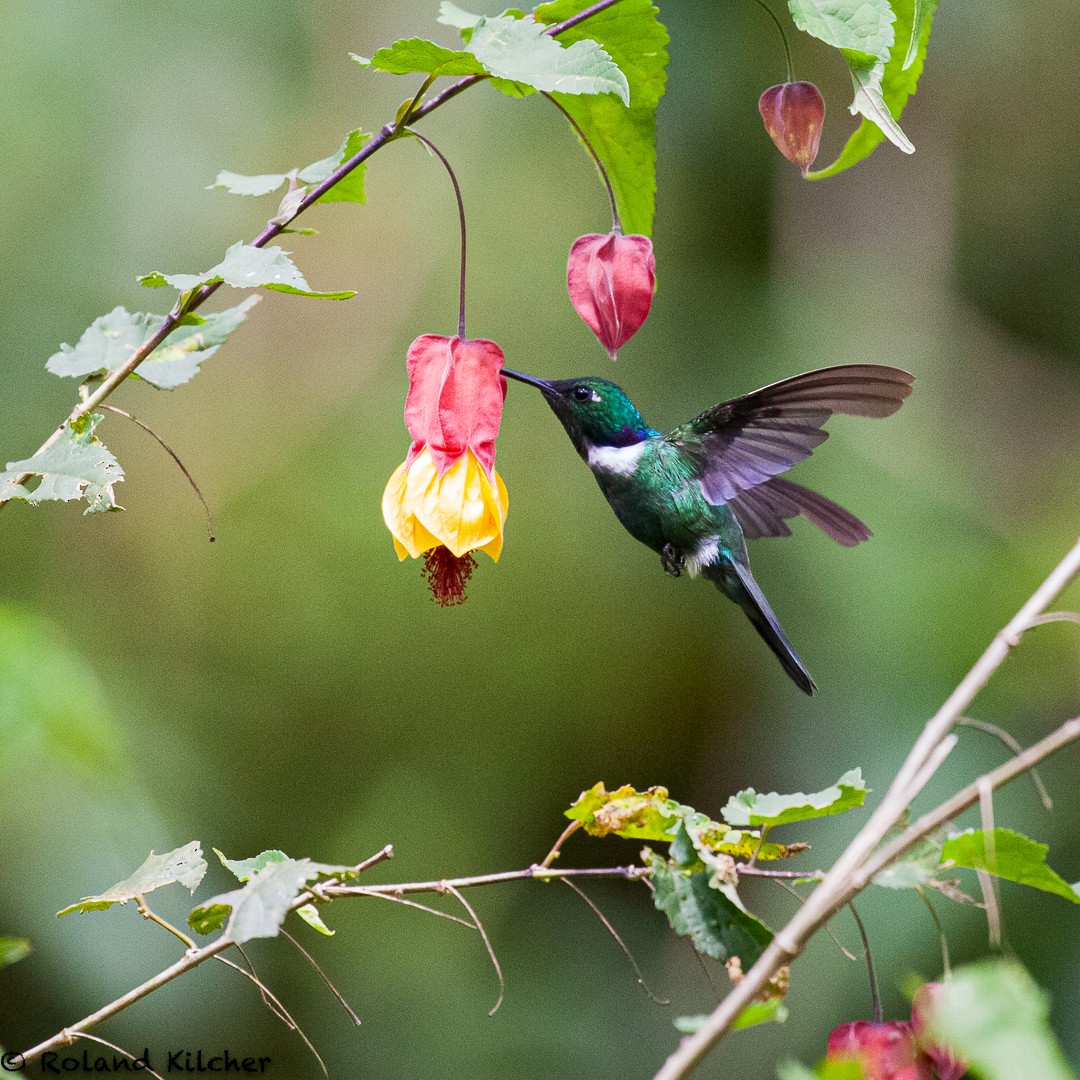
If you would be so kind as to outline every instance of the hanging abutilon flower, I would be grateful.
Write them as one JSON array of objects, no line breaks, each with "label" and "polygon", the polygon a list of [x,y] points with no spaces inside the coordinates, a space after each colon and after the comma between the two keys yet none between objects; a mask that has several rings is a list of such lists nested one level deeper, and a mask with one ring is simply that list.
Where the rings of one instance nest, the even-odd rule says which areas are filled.
[{"label": "hanging abutilon flower", "polygon": [[827,1060],[856,1061],[861,1065],[865,1080],[933,1080],[930,1060],[918,1053],[913,1027],[905,1021],[860,1021],[841,1024],[831,1032],[828,1041]]},{"label": "hanging abutilon flower", "polygon": [[496,442],[507,385],[499,373],[505,357],[495,342],[424,334],[411,344],[407,356],[409,387],[405,408],[405,422],[413,441],[406,459],[391,476],[382,499],[382,512],[400,559],[425,557],[425,576],[437,601],[444,606],[464,601],[465,586],[475,566],[471,552],[481,550],[497,561],[501,553],[508,500],[506,489],[494,466]]},{"label": "hanging abutilon flower", "polygon": [[804,178],[817,156],[825,114],[825,103],[815,84],[799,81],[772,86],[763,92],[759,100],[759,109],[767,132],[779,150],[787,159],[800,167]]},{"label": "hanging abutilon flower", "polygon": [[619,348],[629,340],[643,324],[650,310],[655,287],[655,261],[651,239],[643,235],[625,235],[615,231],[607,235],[590,234],[579,237],[572,245],[568,259],[567,284],[571,301],[576,310],[614,359]]},{"label": "hanging abutilon flower", "polygon": [[930,1019],[944,989],[943,983],[929,982],[922,985],[915,994],[912,1003],[911,1024],[924,1053],[932,1062],[936,1076],[941,1080],[961,1080],[967,1071],[966,1063],[952,1055],[948,1050],[928,1042],[926,1037],[927,1029],[930,1025]]}]

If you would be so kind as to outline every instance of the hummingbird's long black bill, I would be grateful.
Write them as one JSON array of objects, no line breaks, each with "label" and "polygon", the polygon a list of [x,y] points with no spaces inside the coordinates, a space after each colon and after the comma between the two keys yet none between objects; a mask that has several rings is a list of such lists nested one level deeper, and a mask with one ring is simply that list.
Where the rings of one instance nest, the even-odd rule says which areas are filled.
[{"label": "hummingbird's long black bill", "polygon": [[523,373],[510,369],[502,368],[500,372],[503,376],[534,386],[543,391],[553,389],[550,383],[540,378]]}]

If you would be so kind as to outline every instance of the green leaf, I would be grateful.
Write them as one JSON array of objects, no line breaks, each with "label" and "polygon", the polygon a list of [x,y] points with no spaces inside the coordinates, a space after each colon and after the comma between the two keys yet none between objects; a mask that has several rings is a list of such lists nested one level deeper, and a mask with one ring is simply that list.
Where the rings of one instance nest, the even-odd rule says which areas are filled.
[{"label": "green leaf", "polygon": [[813,794],[798,793],[791,795],[759,794],[752,788],[740,792],[731,798],[721,812],[728,824],[739,826],[772,826],[838,814],[862,805],[869,790],[864,784],[860,769],[853,769],[843,775],[833,786]]},{"label": "green leaf", "polygon": [[346,299],[355,295],[354,291],[331,292],[316,292],[311,290],[299,269],[293,264],[287,253],[277,246],[260,248],[238,242],[229,248],[223,261],[202,274],[180,274],[170,275],[154,272],[139,278],[141,284],[154,288],[169,285],[185,293],[203,285],[221,282],[236,288],[264,287],[270,290],[326,299]]},{"label": "green leaf", "polygon": [[31,949],[29,941],[23,939],[0,937],[0,968],[16,963],[30,953]]},{"label": "green leaf", "polygon": [[471,52],[446,49],[428,40],[417,38],[398,40],[392,46],[379,49],[369,60],[353,55],[353,59],[362,65],[393,74],[421,73],[436,76],[464,76],[485,74],[485,68]]},{"label": "green leaf", "polygon": [[1046,997],[1018,964],[1006,961],[987,961],[956,970],[944,984],[929,1018],[928,1030],[932,1038],[966,1061],[970,1072],[983,1080],[1017,1080],[1023,1076],[1043,1080],[1076,1080],[1048,1023],[1049,1006]]},{"label": "green leaf", "polygon": [[[329,177],[338,167],[358,153],[371,136],[359,129],[350,132],[335,154],[305,167],[298,172],[298,179],[308,185],[317,185]],[[362,163],[321,196],[316,203],[345,202],[364,203],[366,198],[364,186],[364,167]]]},{"label": "green leaf", "polygon": [[[0,500],[20,499],[35,505],[45,501],[69,501],[85,498],[88,504],[85,513],[123,509],[115,503],[114,485],[124,480],[123,470],[111,452],[94,436],[93,431],[101,416],[83,417],[74,426],[68,422],[63,425],[59,439],[52,446],[28,459],[8,463],[6,471],[0,473]],[[41,478],[33,491],[15,481],[25,472]]]},{"label": "green leaf", "polygon": [[219,929],[231,913],[224,935],[227,939],[239,943],[255,938],[276,936],[291,906],[309,882],[320,876],[336,875],[338,868],[313,863],[307,859],[294,860],[283,856],[281,852],[265,852],[255,860],[247,860],[232,865],[219,853],[219,858],[236,874],[235,866],[243,866],[264,858],[264,865],[257,869],[250,866],[251,874],[243,887],[214,897],[192,910],[188,920],[190,926],[203,935]]},{"label": "green leaf", "polygon": [[726,963],[737,957],[744,972],[755,962],[772,939],[772,932],[759,920],[742,909],[726,892],[710,886],[708,873],[701,871],[689,872],[672,868],[666,859],[646,849],[644,858],[651,871],[654,905],[666,914],[675,933],[689,937],[697,951]]},{"label": "green leaf", "polygon": [[[219,849],[213,848],[214,852],[218,857],[223,866],[236,876],[242,882],[248,880],[270,863],[281,863],[300,860],[292,860],[282,851],[275,849],[269,849],[252,858],[241,860],[229,860]],[[305,863],[315,870],[318,875],[325,877],[336,877],[344,879],[357,876],[356,868],[344,865],[327,864],[305,859]]]},{"label": "green leaf", "polygon": [[318,932],[326,936],[334,936],[336,931],[330,929],[322,919],[318,912],[317,907],[313,904],[306,904],[296,909],[296,913],[301,919]]},{"label": "green leaf", "polygon": [[993,829],[989,852],[986,833],[981,830],[970,829],[944,843],[941,856],[943,863],[978,870],[984,870],[1000,878],[1036,888],[1068,899],[1074,903],[1080,903],[1080,884],[1070,885],[1045,864],[1048,846],[1034,841],[1024,835],[1005,829]]},{"label": "green leaf", "polygon": [[[788,1016],[788,1011],[781,998],[772,998],[765,1001],[753,1002],[743,1010],[732,1024],[732,1030],[740,1030],[771,1021],[779,1023],[785,1022]],[[685,1034],[692,1034],[699,1030],[708,1019],[708,1015],[702,1015],[677,1017],[673,1023],[677,1030]]]},{"label": "green leaf", "polygon": [[[169,390],[189,381],[200,369],[200,365],[214,354],[230,333],[240,325],[259,298],[253,295],[234,308],[204,317],[191,313],[140,366],[130,377],[140,379],[160,389]],[[91,323],[74,348],[66,343],[47,362],[46,369],[55,375],[84,379],[90,376],[103,376],[123,366],[130,358],[161,326],[164,317],[155,314],[129,313],[121,306]]]},{"label": "green leaf", "polygon": [[[902,150],[910,154],[915,149],[900,128],[883,97],[883,79],[886,63],[891,57],[896,37],[894,26],[896,16],[888,0],[788,0],[788,6],[796,25],[802,30],[841,51],[848,63],[855,88],[855,98],[850,110],[855,115],[861,114],[879,127],[885,136]],[[907,44],[906,37],[897,52],[902,54]]]},{"label": "green leaf", "polygon": [[566,46],[544,32],[544,26],[536,22],[503,15],[481,20],[472,30],[467,48],[491,75],[530,86],[537,90],[574,95],[587,94],[615,94],[628,106],[630,99],[630,88],[626,77],[604,49],[594,40],[588,37],[574,41]]},{"label": "green leaf", "polygon": [[873,880],[876,885],[892,889],[907,889],[920,887],[932,883],[941,861],[941,841],[929,837],[907,854],[903,859],[896,862],[877,874]]},{"label": "green leaf", "polygon": [[[909,98],[916,92],[918,80],[923,70],[937,0],[893,0],[893,7],[896,13],[895,34],[897,44],[885,65],[881,87],[882,97],[892,117],[900,118]],[[813,180],[835,175],[866,158],[885,137],[880,127],[870,119],[864,118],[858,129],[853,133],[837,159],[829,166],[809,173],[807,178]],[[907,54],[902,56],[901,49],[905,41],[909,41]]]},{"label": "green leaf", "polygon": [[[630,96],[629,107],[610,95],[577,97],[557,93],[555,97],[581,127],[608,172],[625,232],[651,236],[655,204],[655,113],[665,89],[668,35],[651,0],[623,0],[618,4],[561,33],[558,40],[568,42],[595,40],[604,48],[627,78]],[[556,0],[536,8],[535,19],[549,25],[563,21],[589,6],[589,0]]]},{"label": "green leaf", "polygon": [[271,193],[281,187],[287,181],[287,174],[276,174],[244,175],[224,170],[219,172],[216,180],[208,189],[224,189],[231,194],[250,196],[259,196]]},{"label": "green leaf", "polygon": [[157,855],[152,851],[144,863],[131,875],[98,895],[86,897],[56,913],[59,917],[75,911],[85,912],[107,909],[116,903],[124,904],[130,900],[168,884],[177,883],[187,887],[192,894],[201,882],[207,868],[198,840],[165,854]]}]

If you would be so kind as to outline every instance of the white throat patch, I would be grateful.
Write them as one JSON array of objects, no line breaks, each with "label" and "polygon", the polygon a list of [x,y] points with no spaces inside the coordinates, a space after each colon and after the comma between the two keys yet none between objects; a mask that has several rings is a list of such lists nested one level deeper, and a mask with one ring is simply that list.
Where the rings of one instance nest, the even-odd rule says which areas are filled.
[{"label": "white throat patch", "polygon": [[589,446],[587,461],[591,468],[608,473],[627,476],[635,472],[647,445],[646,440],[624,447],[598,446]]}]

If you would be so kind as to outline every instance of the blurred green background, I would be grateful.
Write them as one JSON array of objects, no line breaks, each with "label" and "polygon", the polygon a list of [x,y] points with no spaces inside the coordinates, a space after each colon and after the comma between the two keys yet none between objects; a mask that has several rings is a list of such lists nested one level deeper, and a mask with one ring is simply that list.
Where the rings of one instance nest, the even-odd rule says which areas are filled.
[{"label": "blurred green background", "polygon": [[[814,366],[851,361],[896,362],[918,375],[917,393],[892,421],[835,421],[830,442],[795,474],[867,519],[878,537],[848,552],[802,522],[793,539],[753,545],[754,570],[822,690],[812,701],[799,694],[735,608],[702,583],[674,582],[619,527],[538,394],[511,387],[498,457],[512,499],[505,552],[497,569],[482,556],[464,608],[437,609],[412,563],[399,566],[378,512],[382,487],[405,452],[403,353],[415,334],[454,330],[458,225],[445,175],[416,145],[395,145],[372,159],[367,207],[329,206],[306,216],[319,236],[286,238],[313,288],[359,290],[347,304],[270,295],[194,383],[168,395],[133,382],[113,399],[153,426],[183,457],[213,506],[219,542],[208,545],[199,505],[172,463],[142,431],[110,415],[101,434],[126,467],[122,514],[84,517],[75,506],[9,507],[0,519],[0,933],[31,938],[34,954],[0,973],[0,1044],[21,1049],[98,1007],[177,957],[175,943],[128,908],[56,922],[54,911],[127,875],[146,855],[198,838],[238,858],[272,847],[333,862],[355,862],[390,841],[398,853],[373,879],[409,880],[519,868],[541,857],[563,826],[563,808],[593,782],[656,784],[714,816],[735,789],[818,790],[856,764],[880,792],[924,721],[1077,534],[1080,393],[1080,212],[1075,196],[1080,130],[1052,106],[1080,63],[1054,46],[1080,34],[1080,9],[1065,0],[941,5],[922,86],[904,118],[915,156],[883,147],[850,174],[809,186],[775,153],[756,112],[757,95],[785,74],[775,32],[755,5],[683,0],[663,5],[672,61],[659,120],[658,291],[651,319],[612,367],[565,299],[565,254],[575,235],[608,229],[605,195],[562,119],[543,102],[474,89],[423,125],[458,167],[470,220],[470,332],[499,340],[513,366],[553,377],[595,372],[619,379],[658,427],[672,426],[715,401]],[[406,94],[406,82],[359,71],[346,57],[414,33],[451,43],[431,0],[381,4],[270,0],[147,5],[117,0],[7,0],[0,12],[0,135],[8,225],[0,252],[0,456],[27,457],[69,408],[76,388],[43,372],[44,359],[114,305],[163,311],[168,298],[137,287],[136,274],[209,267],[230,242],[255,235],[273,205],[204,190],[219,170],[274,172],[329,154],[349,128],[383,124]],[[477,936],[441,919],[376,901],[341,903],[326,913],[338,936],[305,942],[365,1021],[357,1030],[286,942],[254,942],[250,956],[340,1077],[649,1076],[675,1043],[674,1016],[709,1009],[727,977],[673,937],[643,888],[611,883],[591,889],[668,1007],[651,1002],[596,917],[568,889],[521,882],[472,894],[507,974],[506,1004],[489,1020],[497,984]],[[209,964],[111,1021],[100,1034],[133,1049],[192,1048],[272,1056],[275,1077],[319,1076],[315,1061],[234,972]],[[699,1073],[765,1080],[783,1056],[817,1060],[832,1025],[869,1014],[865,974],[822,935],[794,971],[788,1023],[732,1036]],[[974,710],[1029,743],[1075,710],[1080,683],[1075,626],[1032,632]],[[1080,1060],[1078,913],[1054,897],[1003,886],[1007,941],[1054,997],[1054,1021],[1073,1060]],[[934,927],[915,896],[878,892],[861,901],[892,1016],[906,1015],[903,980],[941,970]],[[1025,779],[999,795],[998,820],[1051,843],[1051,862],[1069,881],[1079,877],[1074,750],[1044,768],[1059,809],[1047,815]],[[849,78],[830,51],[798,36],[796,70],[822,87],[829,109],[821,161],[831,160],[852,127]],[[984,735],[968,731],[927,797],[947,794],[1003,755]],[[826,865],[860,824],[856,815],[805,827],[808,868]],[[986,951],[981,913],[940,905],[959,961]],[[563,861],[596,866],[633,858],[634,845],[574,837]],[[750,884],[746,899],[775,925],[794,910],[787,893]],[[160,909],[182,920],[187,894],[165,890]],[[200,895],[232,887],[219,866]],[[856,931],[845,916],[834,930],[853,949]]]}]

